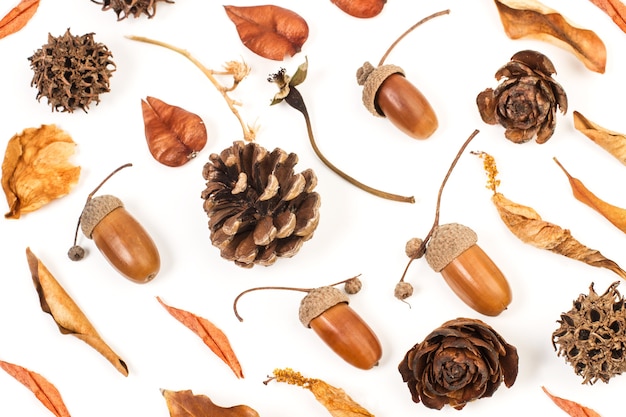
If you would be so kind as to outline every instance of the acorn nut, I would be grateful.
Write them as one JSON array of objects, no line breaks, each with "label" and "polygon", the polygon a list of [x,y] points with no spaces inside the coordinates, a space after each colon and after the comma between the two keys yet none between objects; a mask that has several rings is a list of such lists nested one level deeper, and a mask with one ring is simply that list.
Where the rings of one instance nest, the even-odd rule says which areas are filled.
[{"label": "acorn nut", "polygon": [[491,259],[477,244],[477,235],[473,230],[466,226],[456,223],[437,226],[434,230],[427,247],[425,255],[427,262],[435,272],[440,272],[444,279],[453,291],[469,306],[480,313],[489,316],[496,316],[506,309],[512,299],[511,290],[507,281],[503,274]]}]

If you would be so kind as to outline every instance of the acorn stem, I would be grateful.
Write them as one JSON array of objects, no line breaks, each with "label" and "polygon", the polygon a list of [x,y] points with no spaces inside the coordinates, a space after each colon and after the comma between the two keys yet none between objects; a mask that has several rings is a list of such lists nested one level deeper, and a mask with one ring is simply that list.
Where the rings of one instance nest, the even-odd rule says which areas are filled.
[{"label": "acorn stem", "polygon": [[291,107],[301,112],[304,117],[310,143],[315,153],[324,164],[339,176],[353,185],[367,192],[376,196],[394,201],[413,203],[416,201],[413,196],[408,197],[390,193],[373,188],[362,183],[342,171],[330,162],[322,153],[316,143],[313,132],[312,125],[309,114],[301,94],[295,87],[291,86],[288,94],[284,99]]},{"label": "acorn stem", "polygon": [[383,66],[384,62],[390,53],[400,41],[415,29],[430,20],[434,18],[445,14],[449,14],[451,10],[447,9],[442,11],[435,13],[423,19],[416,23],[408,29],[394,41],[384,54],[379,63],[378,66]]}]

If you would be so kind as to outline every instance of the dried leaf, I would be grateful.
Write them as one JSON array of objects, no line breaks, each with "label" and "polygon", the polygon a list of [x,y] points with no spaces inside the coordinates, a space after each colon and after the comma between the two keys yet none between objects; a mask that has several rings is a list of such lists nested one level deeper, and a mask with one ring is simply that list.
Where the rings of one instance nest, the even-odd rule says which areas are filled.
[{"label": "dried leaf", "polygon": [[555,157],[555,161],[563,171],[567,177],[573,192],[574,197],[581,202],[592,208],[601,214],[615,226],[623,232],[626,233],[626,209],[621,208],[608,203],[599,198],[586,187],[579,179],[572,177],[569,173]]},{"label": "dried leaf", "polygon": [[4,217],[18,219],[22,214],[34,211],[55,199],[68,194],[77,182],[80,174],[80,167],[72,165],[68,160],[74,153],[75,144],[68,134],[54,125],[43,125],[39,128],[29,128],[11,138],[8,142],[2,166],[2,185],[10,210]]},{"label": "dried leaf", "polygon": [[302,17],[291,10],[272,5],[240,7],[234,6],[224,6],[227,15],[235,25],[241,40],[245,46],[255,53],[265,58],[280,61],[287,56],[293,56],[300,51],[308,37],[309,31],[308,25]]},{"label": "dried leaf", "polygon": [[278,382],[284,382],[291,385],[296,385],[309,390],[313,393],[317,401],[321,403],[330,413],[333,417],[375,417],[369,412],[349,397],[343,389],[335,387],[321,380],[312,378],[305,378],[300,373],[288,368],[284,369],[275,369],[273,376],[270,380],[274,380]]},{"label": "dried leaf", "polygon": [[575,110],[573,114],[574,122],[574,127],[619,160],[622,163],[626,165],[626,135],[606,129],[594,123]]},{"label": "dried leaf", "polygon": [[381,13],[386,2],[386,0],[332,0],[330,1],[346,13],[354,17],[361,18],[371,18],[376,16]]},{"label": "dried leaf", "polygon": [[542,389],[547,396],[560,408],[572,417],[602,417],[598,413],[593,410],[583,406],[576,402],[558,397],[551,394],[546,388],[542,386]]},{"label": "dried leaf", "polygon": [[15,7],[6,15],[0,21],[0,39],[17,32],[23,28],[33,16],[37,10],[40,2],[40,0],[21,0],[16,7]]},{"label": "dried leaf", "polygon": [[572,25],[560,14],[556,11],[535,0],[495,0],[505,32],[510,39],[533,38],[548,42],[572,52],[588,69],[600,73],[604,73],[606,64],[606,48],[603,42],[593,31],[576,27]]},{"label": "dried leaf", "polygon": [[221,330],[208,320],[187,311],[175,308],[167,305],[157,296],[157,301],[175,318],[191,330],[202,339],[205,344],[224,362],[228,365],[238,378],[244,378],[241,366],[233,350],[227,337]]},{"label": "dried leaf", "polygon": [[194,395],[191,390],[177,391],[161,390],[166,401],[171,417],[259,417],[259,414],[253,409],[245,405],[239,405],[227,408],[221,407],[212,402],[209,397],[202,395]]},{"label": "dried leaf", "polygon": [[626,280],[626,272],[618,264],[602,255],[599,251],[588,248],[573,237],[568,229],[564,229],[559,226],[543,220],[533,208],[513,202],[500,193],[496,191],[499,181],[494,178],[498,172],[493,157],[481,151],[479,155],[484,161],[484,166],[488,176],[488,187],[494,192],[492,200],[501,218],[509,230],[522,241],[541,249],[545,249],[553,252],[585,263],[591,266],[607,268]]},{"label": "dried leaf", "polygon": [[106,358],[119,372],[128,377],[128,369],[125,363],[103,340],[91,323],[73,300],[40,260],[27,247],[26,254],[33,281],[38,294],[42,310],[52,316],[62,334],[71,334],[88,344]]},{"label": "dried leaf", "polygon": [[33,392],[33,393],[40,402],[57,417],[71,417],[57,388],[45,378],[39,374],[18,365],[6,362],[0,360],[0,368],[4,369],[9,374]]},{"label": "dried leaf", "polygon": [[617,0],[589,0],[612,18],[613,21],[620,29],[626,33],[626,6],[621,1]]},{"label": "dried leaf", "polygon": [[207,141],[207,131],[203,121],[199,116],[180,107],[171,105],[153,97],[149,97],[141,101],[142,111],[145,128],[145,135],[150,152],[155,159],[164,165],[174,167],[182,166],[197,155],[204,147]]}]

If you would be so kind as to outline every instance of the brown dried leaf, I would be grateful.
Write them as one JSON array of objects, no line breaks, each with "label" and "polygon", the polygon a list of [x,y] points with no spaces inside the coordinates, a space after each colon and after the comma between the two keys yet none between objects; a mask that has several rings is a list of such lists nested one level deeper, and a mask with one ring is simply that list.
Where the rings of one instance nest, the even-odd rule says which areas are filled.
[{"label": "brown dried leaf", "polygon": [[57,417],[71,417],[64,403],[60,393],[54,385],[41,375],[18,365],[6,362],[0,360],[0,368],[4,369],[9,374],[33,392],[33,393],[40,402]]},{"label": "brown dried leaf", "polygon": [[70,334],[85,342],[106,358],[123,376],[128,376],[128,369],[125,363],[103,340],[91,323],[73,300],[40,260],[27,247],[26,254],[33,281],[38,294],[42,310],[52,316],[62,334]]},{"label": "brown dried leaf", "polygon": [[275,380],[278,382],[284,382],[291,385],[296,385],[309,390],[313,393],[317,401],[321,403],[330,413],[333,417],[373,417],[375,416],[357,403],[348,396],[343,389],[335,387],[321,380],[312,378],[305,378],[300,373],[288,368],[284,369],[276,369],[271,380]]},{"label": "brown dried leaf", "polygon": [[150,152],[155,159],[166,166],[177,167],[185,164],[205,147],[207,140],[207,132],[205,124],[199,116],[180,107],[171,105],[153,97],[149,97],[141,101],[142,111],[145,128],[145,135]]},{"label": "brown dried leaf", "polygon": [[567,177],[573,192],[574,197],[581,202],[595,210],[602,215],[614,225],[623,232],[626,233],[626,209],[621,208],[608,203],[599,198],[586,187],[579,179],[572,177],[569,173],[558,160],[554,158],[555,161],[563,171]]},{"label": "brown dried leaf", "polygon": [[622,163],[626,165],[626,135],[621,133],[615,132],[602,127],[588,119],[580,113],[575,110],[573,114],[575,128],[601,147],[615,157]]},{"label": "brown dried leaf", "polygon": [[33,16],[37,10],[40,2],[40,0],[21,0],[16,7],[15,7],[6,15],[0,21],[0,39],[17,32],[23,28]]},{"label": "brown dried leaf", "polygon": [[552,395],[546,388],[542,386],[542,389],[547,396],[560,408],[572,417],[602,417],[598,413],[593,410],[583,406],[580,404],[570,400],[565,399]]},{"label": "brown dried leaf", "polygon": [[68,134],[54,125],[43,125],[39,128],[29,128],[11,138],[8,142],[2,166],[2,185],[10,211],[5,214],[6,218],[18,219],[22,214],[34,211],[53,200],[69,193],[77,182],[80,174],[80,167],[72,165],[68,160],[74,154],[75,144]]},{"label": "brown dried leaf", "polygon": [[512,39],[526,38],[532,38],[548,42],[572,52],[588,69],[600,73],[604,73],[606,64],[606,48],[603,42],[593,31],[576,27],[572,25],[560,14],[556,11],[535,0],[495,0],[504,29],[508,37]]},{"label": "brown dried leaf", "polygon": [[386,2],[386,0],[332,0],[330,1],[346,13],[354,17],[361,18],[371,18],[376,16],[381,13]]},{"label": "brown dried leaf", "polygon": [[235,25],[241,40],[245,46],[255,53],[265,58],[281,61],[287,56],[293,56],[300,51],[308,37],[309,31],[308,24],[300,15],[288,9],[272,5],[240,7],[234,6],[224,6],[227,15]]},{"label": "brown dried leaf", "polygon": [[621,1],[617,0],[589,0],[612,18],[613,21],[620,29],[626,33],[626,6]]},{"label": "brown dried leaf", "polygon": [[209,397],[202,395],[194,395],[191,390],[177,391],[161,390],[166,401],[171,417],[259,417],[259,414],[253,409],[245,405],[239,405],[227,408],[221,407],[212,402]]},{"label": "brown dried leaf", "polygon": [[208,320],[187,311],[175,308],[167,305],[157,296],[159,302],[170,314],[200,337],[203,341],[222,361],[228,365],[238,378],[244,378],[241,366],[233,350],[227,337],[221,330]]}]

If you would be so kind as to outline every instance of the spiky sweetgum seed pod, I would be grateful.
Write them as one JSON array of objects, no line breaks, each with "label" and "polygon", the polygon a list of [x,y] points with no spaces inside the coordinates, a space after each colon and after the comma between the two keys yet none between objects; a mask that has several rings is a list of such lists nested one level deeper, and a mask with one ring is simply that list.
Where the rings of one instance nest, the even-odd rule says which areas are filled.
[{"label": "spiky sweetgum seed pod", "polygon": [[575,373],[583,378],[583,384],[593,384],[599,380],[608,383],[611,378],[622,373],[626,370],[626,356],[624,352],[626,348],[626,309],[624,299],[617,289],[619,282],[614,282],[603,295],[597,295],[591,283],[588,295],[582,294],[573,303],[573,309],[561,315],[561,319],[557,321],[561,326],[552,334],[552,342],[558,356],[563,356],[568,363],[574,368]]},{"label": "spiky sweetgum seed pod", "polygon": [[105,11],[113,9],[117,15],[118,21],[123,20],[130,16],[137,18],[144,14],[151,18],[155,16],[157,4],[159,1],[163,1],[167,3],[175,3],[171,0],[106,0],[100,1],[92,0],[94,3],[102,5],[102,10]]},{"label": "spiky sweetgum seed pod", "polygon": [[73,36],[68,28],[64,35],[57,37],[48,34],[48,43],[44,45],[29,58],[31,69],[35,72],[30,85],[38,88],[37,100],[46,97],[53,111],[67,112],[71,113],[78,108],[86,112],[92,102],[100,103],[100,94],[110,91],[109,80],[115,70],[115,64],[112,60],[112,54],[104,44],[95,42],[93,32],[80,36]]}]

